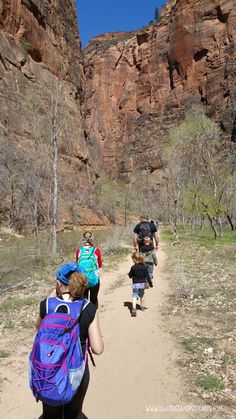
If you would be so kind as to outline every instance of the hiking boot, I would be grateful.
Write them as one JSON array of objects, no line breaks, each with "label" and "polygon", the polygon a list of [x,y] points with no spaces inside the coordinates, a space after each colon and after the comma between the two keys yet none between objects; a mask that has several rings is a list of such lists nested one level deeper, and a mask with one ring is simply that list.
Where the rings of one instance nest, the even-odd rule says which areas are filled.
[{"label": "hiking boot", "polygon": [[136,309],[132,309],[131,315],[132,317],[136,317],[137,316]]}]

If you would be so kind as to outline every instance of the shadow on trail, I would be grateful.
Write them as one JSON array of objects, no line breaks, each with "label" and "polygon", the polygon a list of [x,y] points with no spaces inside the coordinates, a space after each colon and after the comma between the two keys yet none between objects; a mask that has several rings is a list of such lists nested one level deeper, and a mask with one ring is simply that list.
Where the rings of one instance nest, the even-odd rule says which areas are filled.
[{"label": "shadow on trail", "polygon": [[[78,419],[88,419],[88,418],[83,412],[82,415],[78,416]],[[42,415],[37,419],[43,419],[43,415]],[[63,416],[64,418],[64,415]]]},{"label": "shadow on trail", "polygon": [[[128,309],[131,314],[132,308],[132,303],[127,301],[125,301],[123,305],[123,306],[128,308]],[[141,308],[140,304],[137,303],[136,308],[137,310],[141,310]]]}]

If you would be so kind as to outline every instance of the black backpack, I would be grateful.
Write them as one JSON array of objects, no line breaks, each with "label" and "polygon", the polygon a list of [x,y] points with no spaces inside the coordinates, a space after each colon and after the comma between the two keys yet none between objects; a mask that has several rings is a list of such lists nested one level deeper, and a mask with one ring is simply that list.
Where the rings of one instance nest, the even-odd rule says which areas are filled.
[{"label": "black backpack", "polygon": [[138,240],[139,242],[143,242],[144,237],[150,237],[151,239],[153,238],[153,234],[151,232],[150,223],[147,221],[143,221],[142,223],[141,221],[139,236]]}]

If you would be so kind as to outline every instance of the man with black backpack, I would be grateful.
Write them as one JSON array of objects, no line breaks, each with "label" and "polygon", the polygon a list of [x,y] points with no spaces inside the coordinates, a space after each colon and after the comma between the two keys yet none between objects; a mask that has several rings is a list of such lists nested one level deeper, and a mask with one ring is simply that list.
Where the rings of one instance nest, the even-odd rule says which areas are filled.
[{"label": "man with black backpack", "polygon": [[140,245],[141,247],[144,243],[144,237],[150,237],[153,243],[154,240],[155,244],[155,248],[158,249],[158,241],[157,228],[155,224],[156,223],[151,223],[149,220],[149,216],[147,215],[141,215],[140,217],[140,221],[135,227],[133,231],[134,233],[133,239],[134,249],[136,250],[140,250]]}]

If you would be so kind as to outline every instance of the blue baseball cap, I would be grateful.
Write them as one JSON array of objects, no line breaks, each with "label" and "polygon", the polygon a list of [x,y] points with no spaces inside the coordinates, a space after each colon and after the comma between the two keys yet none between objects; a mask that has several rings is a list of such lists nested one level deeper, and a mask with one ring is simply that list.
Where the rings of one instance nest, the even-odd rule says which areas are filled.
[{"label": "blue baseball cap", "polygon": [[68,263],[59,267],[59,268],[56,273],[56,278],[58,281],[66,286],[68,286],[69,282],[69,275],[73,272],[79,272],[83,274],[84,274],[84,269],[75,263]]}]

